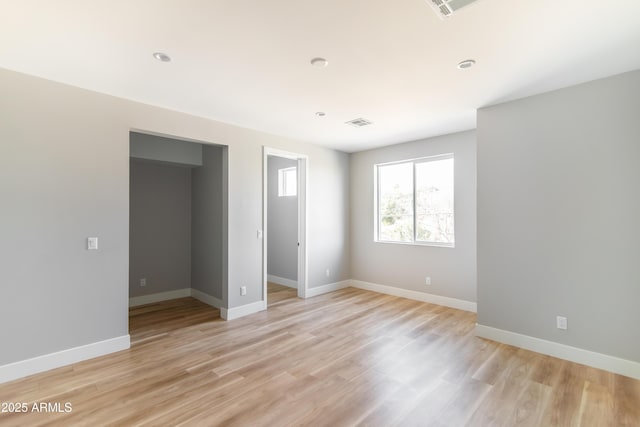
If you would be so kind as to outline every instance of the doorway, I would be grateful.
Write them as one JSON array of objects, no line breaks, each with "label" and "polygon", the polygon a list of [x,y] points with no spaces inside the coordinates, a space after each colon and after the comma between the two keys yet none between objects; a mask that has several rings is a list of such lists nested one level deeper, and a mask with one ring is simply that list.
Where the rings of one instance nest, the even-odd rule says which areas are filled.
[{"label": "doorway", "polygon": [[307,156],[266,147],[264,151],[263,225],[264,236],[263,241],[263,297],[267,307],[271,306],[292,297],[306,298],[307,279],[306,228]]},{"label": "doorway", "polygon": [[[130,307],[168,302],[158,308],[177,307],[168,301],[191,297],[217,309],[226,306],[227,290],[227,236],[228,152],[225,146],[140,132],[131,130],[130,135],[130,178],[129,259],[129,297]],[[134,310],[135,314],[149,310]]]}]

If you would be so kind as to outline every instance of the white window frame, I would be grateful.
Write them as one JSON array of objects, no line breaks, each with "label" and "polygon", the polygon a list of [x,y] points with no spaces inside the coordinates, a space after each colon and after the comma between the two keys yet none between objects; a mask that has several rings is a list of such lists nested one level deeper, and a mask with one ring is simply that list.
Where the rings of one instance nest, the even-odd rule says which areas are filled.
[{"label": "white window frame", "polygon": [[[278,197],[293,197],[297,196],[298,191],[297,190],[297,166],[279,169],[278,170]],[[294,194],[287,194],[286,190],[288,188],[287,184],[289,181],[287,177],[291,171],[294,171],[296,177],[293,182],[295,191]]]},{"label": "white window frame", "polygon": [[[455,248],[456,235],[455,218],[455,158],[453,153],[447,153],[438,155],[395,161],[391,162],[374,164],[374,242],[378,243],[407,245],[420,246],[430,246],[451,248]],[[416,236],[417,231],[416,222],[416,164],[424,163],[433,161],[444,160],[447,159],[454,159],[453,170],[454,179],[453,194],[453,205],[454,225],[453,242],[439,242],[417,241]],[[378,179],[380,167],[407,163],[412,163],[413,195],[413,240],[408,242],[403,241],[383,240],[379,239],[380,217],[379,207],[380,189]]]}]

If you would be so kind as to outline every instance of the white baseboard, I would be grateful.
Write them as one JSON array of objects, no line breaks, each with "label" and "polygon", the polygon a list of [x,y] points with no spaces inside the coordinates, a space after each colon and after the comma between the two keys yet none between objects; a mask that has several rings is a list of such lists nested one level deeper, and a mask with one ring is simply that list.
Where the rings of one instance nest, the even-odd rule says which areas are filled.
[{"label": "white baseboard", "polygon": [[191,296],[191,288],[185,288],[181,289],[170,291],[146,295],[135,297],[129,298],[129,306],[132,307],[158,302]]},{"label": "white baseboard", "polygon": [[266,310],[266,302],[263,300],[237,307],[229,308],[221,308],[221,317],[225,320],[229,321],[265,310]]},{"label": "white baseboard", "polygon": [[536,352],[615,373],[637,379],[640,379],[640,363],[562,344],[487,326],[481,325],[476,325],[476,336],[529,350]]},{"label": "white baseboard", "polygon": [[447,297],[410,290],[389,286],[372,283],[356,280],[350,280],[350,286],[356,288],[377,292],[396,296],[439,305],[476,313],[477,311],[477,304],[474,302]]},{"label": "white baseboard", "polygon": [[350,286],[350,280],[346,280],[344,281],[338,282],[319,286],[311,288],[306,289],[306,293],[305,297],[308,298],[327,293],[335,291],[341,289],[343,289]]},{"label": "white baseboard", "polygon": [[222,306],[222,301],[219,299],[203,292],[193,288],[190,288],[190,296],[213,307],[220,309]]},{"label": "white baseboard", "polygon": [[130,348],[130,335],[122,336],[72,348],[0,366],[0,384],[45,371],[57,368]]},{"label": "white baseboard", "polygon": [[298,287],[298,282],[295,280],[293,280],[272,275],[267,275],[267,280],[270,282],[297,289]]}]

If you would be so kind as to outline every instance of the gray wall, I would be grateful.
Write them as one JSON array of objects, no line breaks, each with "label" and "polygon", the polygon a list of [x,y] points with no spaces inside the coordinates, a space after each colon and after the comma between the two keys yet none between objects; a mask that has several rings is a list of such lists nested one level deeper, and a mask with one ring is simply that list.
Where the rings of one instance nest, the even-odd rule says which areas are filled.
[{"label": "gray wall", "polygon": [[160,162],[167,162],[173,164],[180,164],[192,166],[202,166],[202,144],[187,143],[168,138],[153,135],[131,132],[130,137],[130,156],[134,158],[152,160]]},{"label": "gray wall", "polygon": [[[128,308],[129,132],[122,119],[115,99],[7,71],[0,70],[0,198],[1,202],[0,239],[0,324],[5,326],[0,329],[0,365],[128,334]],[[86,239],[90,236],[99,236],[99,251],[86,251]]]},{"label": "gray wall", "polygon": [[[337,282],[351,278],[350,262],[350,193],[349,189],[350,175],[349,156],[344,153],[328,150],[325,150],[309,155],[307,167],[307,220],[308,284],[309,288]],[[301,151],[294,146],[281,148],[288,151],[304,154],[312,153],[307,150]],[[327,268],[330,272],[329,276],[325,276]]]},{"label": "gray wall", "polygon": [[278,169],[297,167],[297,160],[278,157],[268,156],[268,186],[267,190],[268,222],[267,258],[268,262],[267,270],[268,274],[287,279],[297,281],[298,267],[298,196],[278,197]]},{"label": "gray wall", "polygon": [[215,146],[203,146],[203,166],[192,169],[193,196],[192,215],[192,282],[191,287],[222,300],[222,292],[226,279],[223,267],[224,244],[223,231],[224,227],[223,212],[223,148]]},{"label": "gray wall", "polygon": [[[262,177],[263,145],[303,154],[309,157],[309,286],[316,286],[349,278],[348,191],[349,165],[347,154],[239,127],[93,92],[6,70],[0,70],[0,199],[2,203],[0,237],[0,324],[20,326],[0,330],[0,365],[128,334],[129,132],[134,130],[229,146],[222,152],[228,163],[228,258],[222,267],[228,269],[228,287],[223,287],[223,305],[232,308],[262,300],[262,241],[256,238],[256,230],[262,229]],[[100,236],[100,251],[86,251],[86,239],[90,236]],[[239,286],[247,286],[247,296],[240,296]],[[331,267],[332,277],[326,278],[323,271]]]},{"label": "gray wall", "polygon": [[[185,167],[173,166],[132,159],[130,171],[130,241],[129,264],[129,296],[133,297],[191,287],[191,170]],[[147,286],[141,287],[139,283],[141,278],[147,278]]]},{"label": "gray wall", "polygon": [[[470,131],[356,153],[351,156],[351,221],[352,273],[353,279],[476,302],[476,137],[474,131]],[[435,155],[454,152],[455,164],[455,248],[382,243],[374,242],[374,164]],[[431,276],[432,286],[425,285],[425,276]]]},{"label": "gray wall", "polygon": [[[478,110],[478,324],[523,334],[640,362],[639,334],[640,312],[637,306],[640,299],[640,166],[640,70],[629,73]],[[555,328],[555,315],[568,316],[568,330],[562,331]]]}]

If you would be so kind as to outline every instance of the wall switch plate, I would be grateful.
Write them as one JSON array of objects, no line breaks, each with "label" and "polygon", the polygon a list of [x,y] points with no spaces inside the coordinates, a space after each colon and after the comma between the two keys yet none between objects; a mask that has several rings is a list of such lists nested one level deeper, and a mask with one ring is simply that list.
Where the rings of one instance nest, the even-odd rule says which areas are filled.
[{"label": "wall switch plate", "polygon": [[556,320],[557,322],[557,327],[558,329],[567,330],[567,318],[562,316],[557,316]]},{"label": "wall switch plate", "polygon": [[141,287],[142,287],[146,286],[147,282],[147,279],[145,278],[141,278],[139,283]]},{"label": "wall switch plate", "polygon": [[263,231],[260,229],[258,229],[257,232],[257,239],[262,239],[263,235]]},{"label": "wall switch plate", "polygon": [[425,285],[431,285],[431,278],[430,276],[426,276],[425,279]]},{"label": "wall switch plate", "polygon": [[330,269],[326,269],[326,277],[330,277]]},{"label": "wall switch plate", "polygon": [[241,296],[245,296],[247,293],[247,291],[246,286],[242,286],[241,288],[240,286],[240,294]]},{"label": "wall switch plate", "polygon": [[97,250],[98,248],[98,237],[90,237],[88,238],[87,239],[87,249],[90,250]]}]

